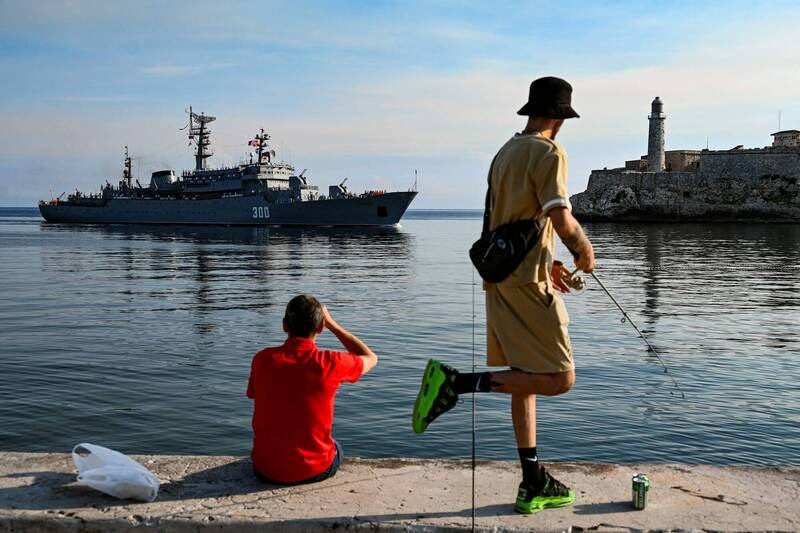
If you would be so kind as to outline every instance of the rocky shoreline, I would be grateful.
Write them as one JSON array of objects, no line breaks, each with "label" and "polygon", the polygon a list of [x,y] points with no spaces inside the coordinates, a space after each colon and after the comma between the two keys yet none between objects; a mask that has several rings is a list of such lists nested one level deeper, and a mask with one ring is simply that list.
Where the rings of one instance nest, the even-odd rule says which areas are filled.
[{"label": "rocky shoreline", "polygon": [[722,172],[703,172],[702,166],[700,172],[641,172],[618,169],[592,171],[586,191],[571,197],[573,213],[580,221],[692,222],[800,222],[800,176],[777,174],[758,174],[746,172],[737,172],[735,167],[726,169]]}]

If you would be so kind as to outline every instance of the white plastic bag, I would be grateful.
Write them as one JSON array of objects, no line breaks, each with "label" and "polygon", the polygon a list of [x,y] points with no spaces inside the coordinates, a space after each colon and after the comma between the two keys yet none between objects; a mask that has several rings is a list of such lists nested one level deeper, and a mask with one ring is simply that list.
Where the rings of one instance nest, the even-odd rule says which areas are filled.
[{"label": "white plastic bag", "polygon": [[122,453],[100,446],[87,443],[82,443],[74,447],[72,454],[73,461],[79,472],[77,479],[78,485],[88,486],[111,496],[122,499],[134,499],[149,502],[156,500],[160,483],[159,479],[145,467]]}]

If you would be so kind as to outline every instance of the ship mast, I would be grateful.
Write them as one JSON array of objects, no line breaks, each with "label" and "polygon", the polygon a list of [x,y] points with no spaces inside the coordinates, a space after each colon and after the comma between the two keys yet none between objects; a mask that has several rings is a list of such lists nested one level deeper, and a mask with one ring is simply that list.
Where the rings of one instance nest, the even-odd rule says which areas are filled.
[{"label": "ship mast", "polygon": [[189,129],[189,136],[190,142],[194,139],[196,146],[195,156],[196,162],[196,166],[195,170],[203,170],[207,169],[206,160],[214,154],[210,149],[210,131],[206,125],[216,119],[216,117],[193,113],[191,105],[189,111],[190,116]]},{"label": "ship mast", "polygon": [[128,189],[132,189],[132,160],[129,155],[128,147],[126,144],[125,149],[125,154],[123,174],[123,180],[126,184]]},{"label": "ship mast", "polygon": [[257,164],[270,163],[273,155],[274,157],[274,151],[269,150],[268,143],[270,135],[266,133],[262,127],[260,133],[255,136],[255,140],[250,144],[255,144],[257,151]]}]

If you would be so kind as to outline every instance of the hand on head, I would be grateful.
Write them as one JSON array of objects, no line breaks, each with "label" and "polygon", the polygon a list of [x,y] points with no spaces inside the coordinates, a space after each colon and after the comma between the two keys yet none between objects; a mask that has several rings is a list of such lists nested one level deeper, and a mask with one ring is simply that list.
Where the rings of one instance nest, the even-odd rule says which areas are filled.
[{"label": "hand on head", "polygon": [[329,329],[336,324],[331,315],[326,305],[322,305],[323,321],[323,326]]}]

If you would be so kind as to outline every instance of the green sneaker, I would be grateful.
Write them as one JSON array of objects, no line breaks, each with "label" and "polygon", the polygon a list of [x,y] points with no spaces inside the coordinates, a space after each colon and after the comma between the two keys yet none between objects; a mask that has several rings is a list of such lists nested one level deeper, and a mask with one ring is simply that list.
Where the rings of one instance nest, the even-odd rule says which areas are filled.
[{"label": "green sneaker", "polygon": [[572,504],[575,500],[575,493],[548,473],[541,467],[543,483],[538,489],[521,483],[519,487],[518,493],[514,508],[517,513],[530,514],[535,513],[547,508],[553,508],[564,507]]},{"label": "green sneaker", "polygon": [[414,433],[421,434],[425,431],[429,424],[439,416],[456,405],[458,397],[452,386],[458,372],[453,368],[441,362],[431,359],[427,364],[421,383],[419,392],[415,402],[412,419],[412,425]]}]

